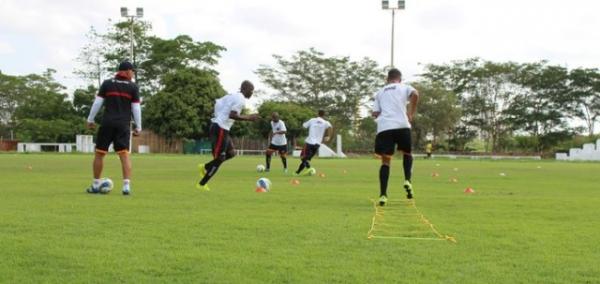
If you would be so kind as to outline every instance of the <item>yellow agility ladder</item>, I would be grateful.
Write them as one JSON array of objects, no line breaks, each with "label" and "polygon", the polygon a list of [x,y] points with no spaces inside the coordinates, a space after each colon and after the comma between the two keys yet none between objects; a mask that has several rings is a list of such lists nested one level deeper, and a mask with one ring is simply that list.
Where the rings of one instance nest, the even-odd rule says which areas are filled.
[{"label": "yellow agility ladder", "polygon": [[[367,235],[367,239],[406,239],[417,240],[446,241],[457,243],[456,238],[439,233],[432,223],[423,215],[417,207],[414,200],[389,200],[386,207],[377,206],[377,201],[371,198],[375,212],[372,221],[371,227]],[[395,203],[399,206],[388,206]]]}]

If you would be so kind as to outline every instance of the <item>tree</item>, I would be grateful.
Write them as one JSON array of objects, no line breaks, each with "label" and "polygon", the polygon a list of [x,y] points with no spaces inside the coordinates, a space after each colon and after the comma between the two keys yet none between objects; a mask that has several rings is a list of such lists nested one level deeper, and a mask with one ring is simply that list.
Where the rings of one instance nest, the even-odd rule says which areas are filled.
[{"label": "tree", "polygon": [[498,151],[500,147],[498,143],[499,138],[512,128],[506,122],[504,112],[509,108],[512,99],[520,87],[514,79],[518,69],[518,64],[512,62],[502,63],[497,63],[489,61],[484,61],[478,58],[473,58],[461,61],[455,61],[448,65],[427,65],[424,77],[432,82],[436,82],[451,90],[459,96],[463,110],[465,126],[475,127],[486,139],[486,150]]},{"label": "tree", "polygon": [[569,83],[570,92],[574,98],[578,108],[575,109],[574,114],[577,117],[585,121],[587,128],[587,132],[590,137],[594,135],[595,124],[600,118],[600,74],[598,69],[587,69],[579,68],[572,70],[569,74],[570,85]]},{"label": "tree", "polygon": [[360,61],[353,61],[348,57],[329,57],[312,48],[306,51],[299,51],[289,59],[275,54],[276,67],[261,65],[256,72],[263,82],[278,92],[275,98],[300,104],[310,108],[315,112],[319,109],[327,110],[336,128],[350,130],[358,124],[360,109],[365,103],[371,99],[372,95],[383,83],[384,74],[375,61],[365,58]]},{"label": "tree", "polygon": [[159,89],[160,77],[171,72],[188,67],[209,71],[216,76],[217,72],[212,69],[218,62],[219,54],[226,49],[211,42],[195,42],[190,36],[184,35],[180,35],[173,39],[163,39],[156,37],[149,37],[149,43],[150,45],[147,56],[147,60],[139,64],[140,69],[144,70],[145,82],[154,90]]},{"label": "tree", "polygon": [[524,90],[516,95],[511,104],[509,109],[505,111],[508,120],[512,125],[514,129],[528,132],[533,137],[538,141],[537,151],[540,152],[551,147],[571,135],[566,122],[567,115],[573,110],[569,105],[574,105],[572,102],[573,98],[568,94],[567,87],[568,73],[565,67],[548,65],[544,60],[543,62],[522,64],[519,69],[516,80]]},{"label": "tree", "polygon": [[6,75],[0,72],[0,123],[8,127],[13,121],[14,114],[19,104],[23,99],[21,95],[25,86],[22,77]]},{"label": "tree", "polygon": [[413,144],[418,145],[423,140],[421,139],[429,134],[433,137],[433,144],[439,143],[439,139],[445,134],[450,132],[456,126],[460,119],[461,115],[461,110],[458,98],[455,94],[448,90],[443,88],[440,84],[425,81],[421,81],[413,85],[420,93],[420,97],[417,114],[413,126],[416,138]]},{"label": "tree", "polygon": [[110,65],[106,60],[105,56],[106,52],[110,50],[111,47],[109,42],[105,41],[105,36],[99,34],[93,26],[92,26],[86,36],[88,42],[81,50],[77,60],[80,64],[78,68],[73,72],[89,83],[95,85],[98,90],[100,88],[102,81],[106,77],[109,70],[113,70],[116,65]]},{"label": "tree", "polygon": [[155,131],[156,133],[169,139],[180,138],[200,138],[206,134],[209,126],[210,120],[213,114],[214,104],[214,100],[226,94],[217,78],[211,72],[194,68],[186,68],[184,69],[178,69],[174,72],[166,74],[162,77],[161,82],[164,88],[155,95],[147,100],[144,113],[145,123],[146,127]]},{"label": "tree", "polygon": [[[98,90],[94,85],[90,85],[85,89],[76,89],[73,94],[73,106],[75,111],[78,115],[82,117],[87,118],[90,111],[91,106],[93,103]],[[101,120],[102,113],[99,113],[97,117],[98,120]]]},{"label": "tree", "polygon": [[19,95],[22,99],[14,112],[15,129],[19,139],[36,142],[72,142],[76,134],[81,133],[83,130],[85,120],[77,114],[70,101],[67,100],[67,95],[64,93],[65,87],[56,82],[53,77],[55,70],[49,69],[41,75],[33,74],[22,77],[24,83],[24,87]]}]

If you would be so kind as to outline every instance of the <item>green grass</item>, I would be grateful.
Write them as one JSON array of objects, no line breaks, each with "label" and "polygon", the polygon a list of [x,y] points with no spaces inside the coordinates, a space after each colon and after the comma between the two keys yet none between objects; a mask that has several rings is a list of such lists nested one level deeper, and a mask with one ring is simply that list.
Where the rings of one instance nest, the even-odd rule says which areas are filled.
[{"label": "green grass", "polygon": [[[378,196],[378,161],[374,159],[314,160],[313,165],[327,177],[301,177],[301,185],[294,186],[279,170],[282,166],[278,158],[273,158],[273,172],[265,175],[274,182],[270,193],[255,193],[256,164],[263,163],[263,157],[238,157],[224,164],[211,183],[212,192],[199,192],[193,187],[197,180],[196,163],[209,160],[207,156],[134,155],[133,196],[120,196],[120,172],[116,155],[107,156],[105,174],[115,181],[115,189],[110,195],[91,195],[83,193],[90,182],[91,155],[33,155],[1,154],[0,162],[0,283],[67,283],[71,282],[134,283],[162,282],[171,283],[447,283],[600,283],[600,164],[514,161],[416,160],[413,179],[418,207],[440,232],[456,237],[458,243],[435,241],[366,239],[374,211],[369,199]],[[401,161],[395,160],[392,166],[390,198],[403,198]],[[474,187],[476,194],[464,195],[465,187]],[[298,165],[298,159],[289,159],[290,169]],[[447,181],[452,176],[457,176],[457,184]],[[430,175],[435,171],[441,175],[436,179]]]}]

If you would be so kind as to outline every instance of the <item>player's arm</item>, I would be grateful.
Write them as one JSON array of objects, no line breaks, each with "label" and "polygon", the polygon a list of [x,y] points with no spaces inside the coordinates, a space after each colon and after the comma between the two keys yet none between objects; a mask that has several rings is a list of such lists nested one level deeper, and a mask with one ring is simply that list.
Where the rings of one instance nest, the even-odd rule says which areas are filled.
[{"label": "player's arm", "polygon": [[417,90],[415,89],[414,88],[410,94],[409,98],[410,104],[409,102],[408,118],[410,122],[412,122],[415,114],[416,112],[417,106],[419,99],[419,94]]},{"label": "player's arm", "polygon": [[136,88],[132,97],[132,101],[131,105],[134,121],[134,122],[136,126],[133,133],[136,137],[141,132],[142,128],[142,121],[141,104],[141,100],[139,94],[139,90]]},{"label": "player's arm", "polygon": [[91,129],[95,128],[95,118],[101,108],[103,104],[106,93],[106,86],[104,82],[101,86],[99,91],[90,109],[90,112],[87,119],[87,126],[90,130]]},{"label": "player's arm", "polygon": [[255,121],[261,117],[257,114],[243,115],[241,115],[241,113],[245,105],[245,101],[241,100],[239,100],[232,104],[232,105],[229,117],[231,119],[239,121]]},{"label": "player's arm", "polygon": [[230,118],[239,121],[255,121],[259,118],[259,114],[242,115],[240,114],[236,111],[231,111],[229,117]]},{"label": "player's arm", "polygon": [[377,118],[381,113],[381,108],[379,100],[379,97],[376,93],[375,97],[372,112],[372,116],[373,118]]},{"label": "player's arm", "polygon": [[331,127],[327,129],[326,130],[324,140],[325,140],[325,144],[326,143],[332,142],[331,141],[333,137],[333,128]]}]

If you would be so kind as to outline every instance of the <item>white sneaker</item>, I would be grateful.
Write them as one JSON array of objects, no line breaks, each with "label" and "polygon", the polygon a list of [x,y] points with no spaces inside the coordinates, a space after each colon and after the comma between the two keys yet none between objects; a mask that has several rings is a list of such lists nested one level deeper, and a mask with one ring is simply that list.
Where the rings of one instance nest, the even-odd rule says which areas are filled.
[{"label": "white sneaker", "polygon": [[130,195],[130,191],[131,191],[129,186],[123,186],[122,190],[122,194],[125,195]]}]

